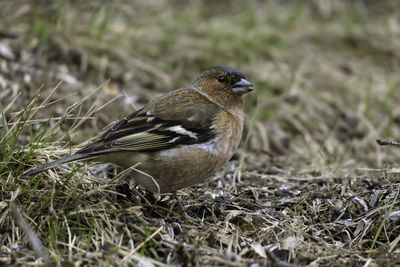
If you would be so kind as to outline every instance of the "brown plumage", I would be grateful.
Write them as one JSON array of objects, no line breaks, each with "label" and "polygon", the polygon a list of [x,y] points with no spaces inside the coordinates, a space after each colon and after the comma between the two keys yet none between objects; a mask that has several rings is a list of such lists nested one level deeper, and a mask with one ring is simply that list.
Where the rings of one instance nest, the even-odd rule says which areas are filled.
[{"label": "brown plumage", "polygon": [[186,88],[176,90],[154,99],[141,109],[124,118],[107,131],[95,142],[83,148],[74,154],[32,169],[22,175],[29,176],[60,165],[79,160],[89,160],[113,163],[125,169],[130,167],[139,162],[141,163],[133,174],[135,182],[150,191],[157,192],[172,192],[178,189],[200,183],[211,176],[232,157],[238,146],[242,135],[244,114],[242,110],[244,101],[244,94],[253,90],[253,85],[245,79],[244,74],[231,68],[225,67],[214,67],[206,71]]}]

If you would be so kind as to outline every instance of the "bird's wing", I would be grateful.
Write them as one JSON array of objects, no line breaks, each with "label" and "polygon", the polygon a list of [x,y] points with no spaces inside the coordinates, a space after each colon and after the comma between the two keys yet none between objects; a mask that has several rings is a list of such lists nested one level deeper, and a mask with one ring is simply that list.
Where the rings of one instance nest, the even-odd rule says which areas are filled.
[{"label": "bird's wing", "polygon": [[[107,131],[96,141],[78,151],[77,154],[85,154],[96,155],[106,153],[124,151],[149,152],[154,152],[170,148],[181,145],[193,144],[206,142],[215,136],[215,132],[212,126],[212,123],[218,111],[219,107],[209,102],[201,102],[194,105],[187,102],[187,104],[175,105],[168,99],[160,99],[156,106],[151,104],[146,106],[142,109],[135,112],[120,121]],[[170,103],[169,109],[158,110],[158,107]]]}]

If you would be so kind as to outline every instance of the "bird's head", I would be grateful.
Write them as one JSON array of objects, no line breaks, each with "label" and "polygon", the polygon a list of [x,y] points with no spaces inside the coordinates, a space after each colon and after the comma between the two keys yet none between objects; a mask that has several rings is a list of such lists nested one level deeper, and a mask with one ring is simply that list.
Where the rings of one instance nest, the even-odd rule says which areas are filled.
[{"label": "bird's head", "polygon": [[191,85],[191,87],[200,93],[208,97],[211,101],[215,102],[225,108],[240,108],[241,110],[244,100],[244,94],[253,91],[254,85],[248,81],[243,73],[229,67],[213,67],[203,72]]}]

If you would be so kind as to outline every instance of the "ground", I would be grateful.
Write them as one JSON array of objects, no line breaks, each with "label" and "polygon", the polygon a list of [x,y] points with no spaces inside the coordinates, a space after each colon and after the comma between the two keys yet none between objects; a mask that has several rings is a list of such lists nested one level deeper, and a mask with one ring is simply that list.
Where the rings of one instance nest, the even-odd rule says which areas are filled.
[{"label": "ground", "polygon": [[[175,265],[252,266],[392,266],[400,264],[399,147],[377,145],[376,139],[398,140],[400,136],[400,22],[398,1],[222,1],[94,1],[0,1],[0,108],[1,112],[0,155],[0,265],[54,264],[60,266],[84,265],[95,266],[126,265],[157,266]],[[245,73],[256,89],[248,96],[245,107],[246,119],[243,139],[239,149],[231,161],[206,183],[178,191],[177,195],[151,195],[130,182],[126,173],[111,166],[79,163],[48,171],[28,179],[19,175],[25,170],[71,153],[97,135],[103,129],[158,95],[188,84],[205,69],[216,65],[231,66]]]}]

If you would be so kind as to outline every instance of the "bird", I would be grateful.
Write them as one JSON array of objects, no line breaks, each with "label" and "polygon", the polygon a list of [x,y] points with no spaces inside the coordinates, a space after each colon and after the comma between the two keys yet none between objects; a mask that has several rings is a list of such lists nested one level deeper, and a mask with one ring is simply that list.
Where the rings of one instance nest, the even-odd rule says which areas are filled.
[{"label": "bird", "polygon": [[254,90],[254,85],[246,79],[245,74],[230,67],[217,66],[208,69],[186,87],[172,91],[155,98],[139,109],[117,122],[107,130],[96,140],[73,154],[31,169],[22,174],[22,176],[31,176],[46,170],[77,161],[90,161],[112,163],[126,170],[139,162],[131,175],[135,183],[143,187],[148,191],[158,193],[173,193],[180,189],[204,182],[213,175],[233,156],[239,145],[243,131],[244,119],[243,108],[246,94]]}]

